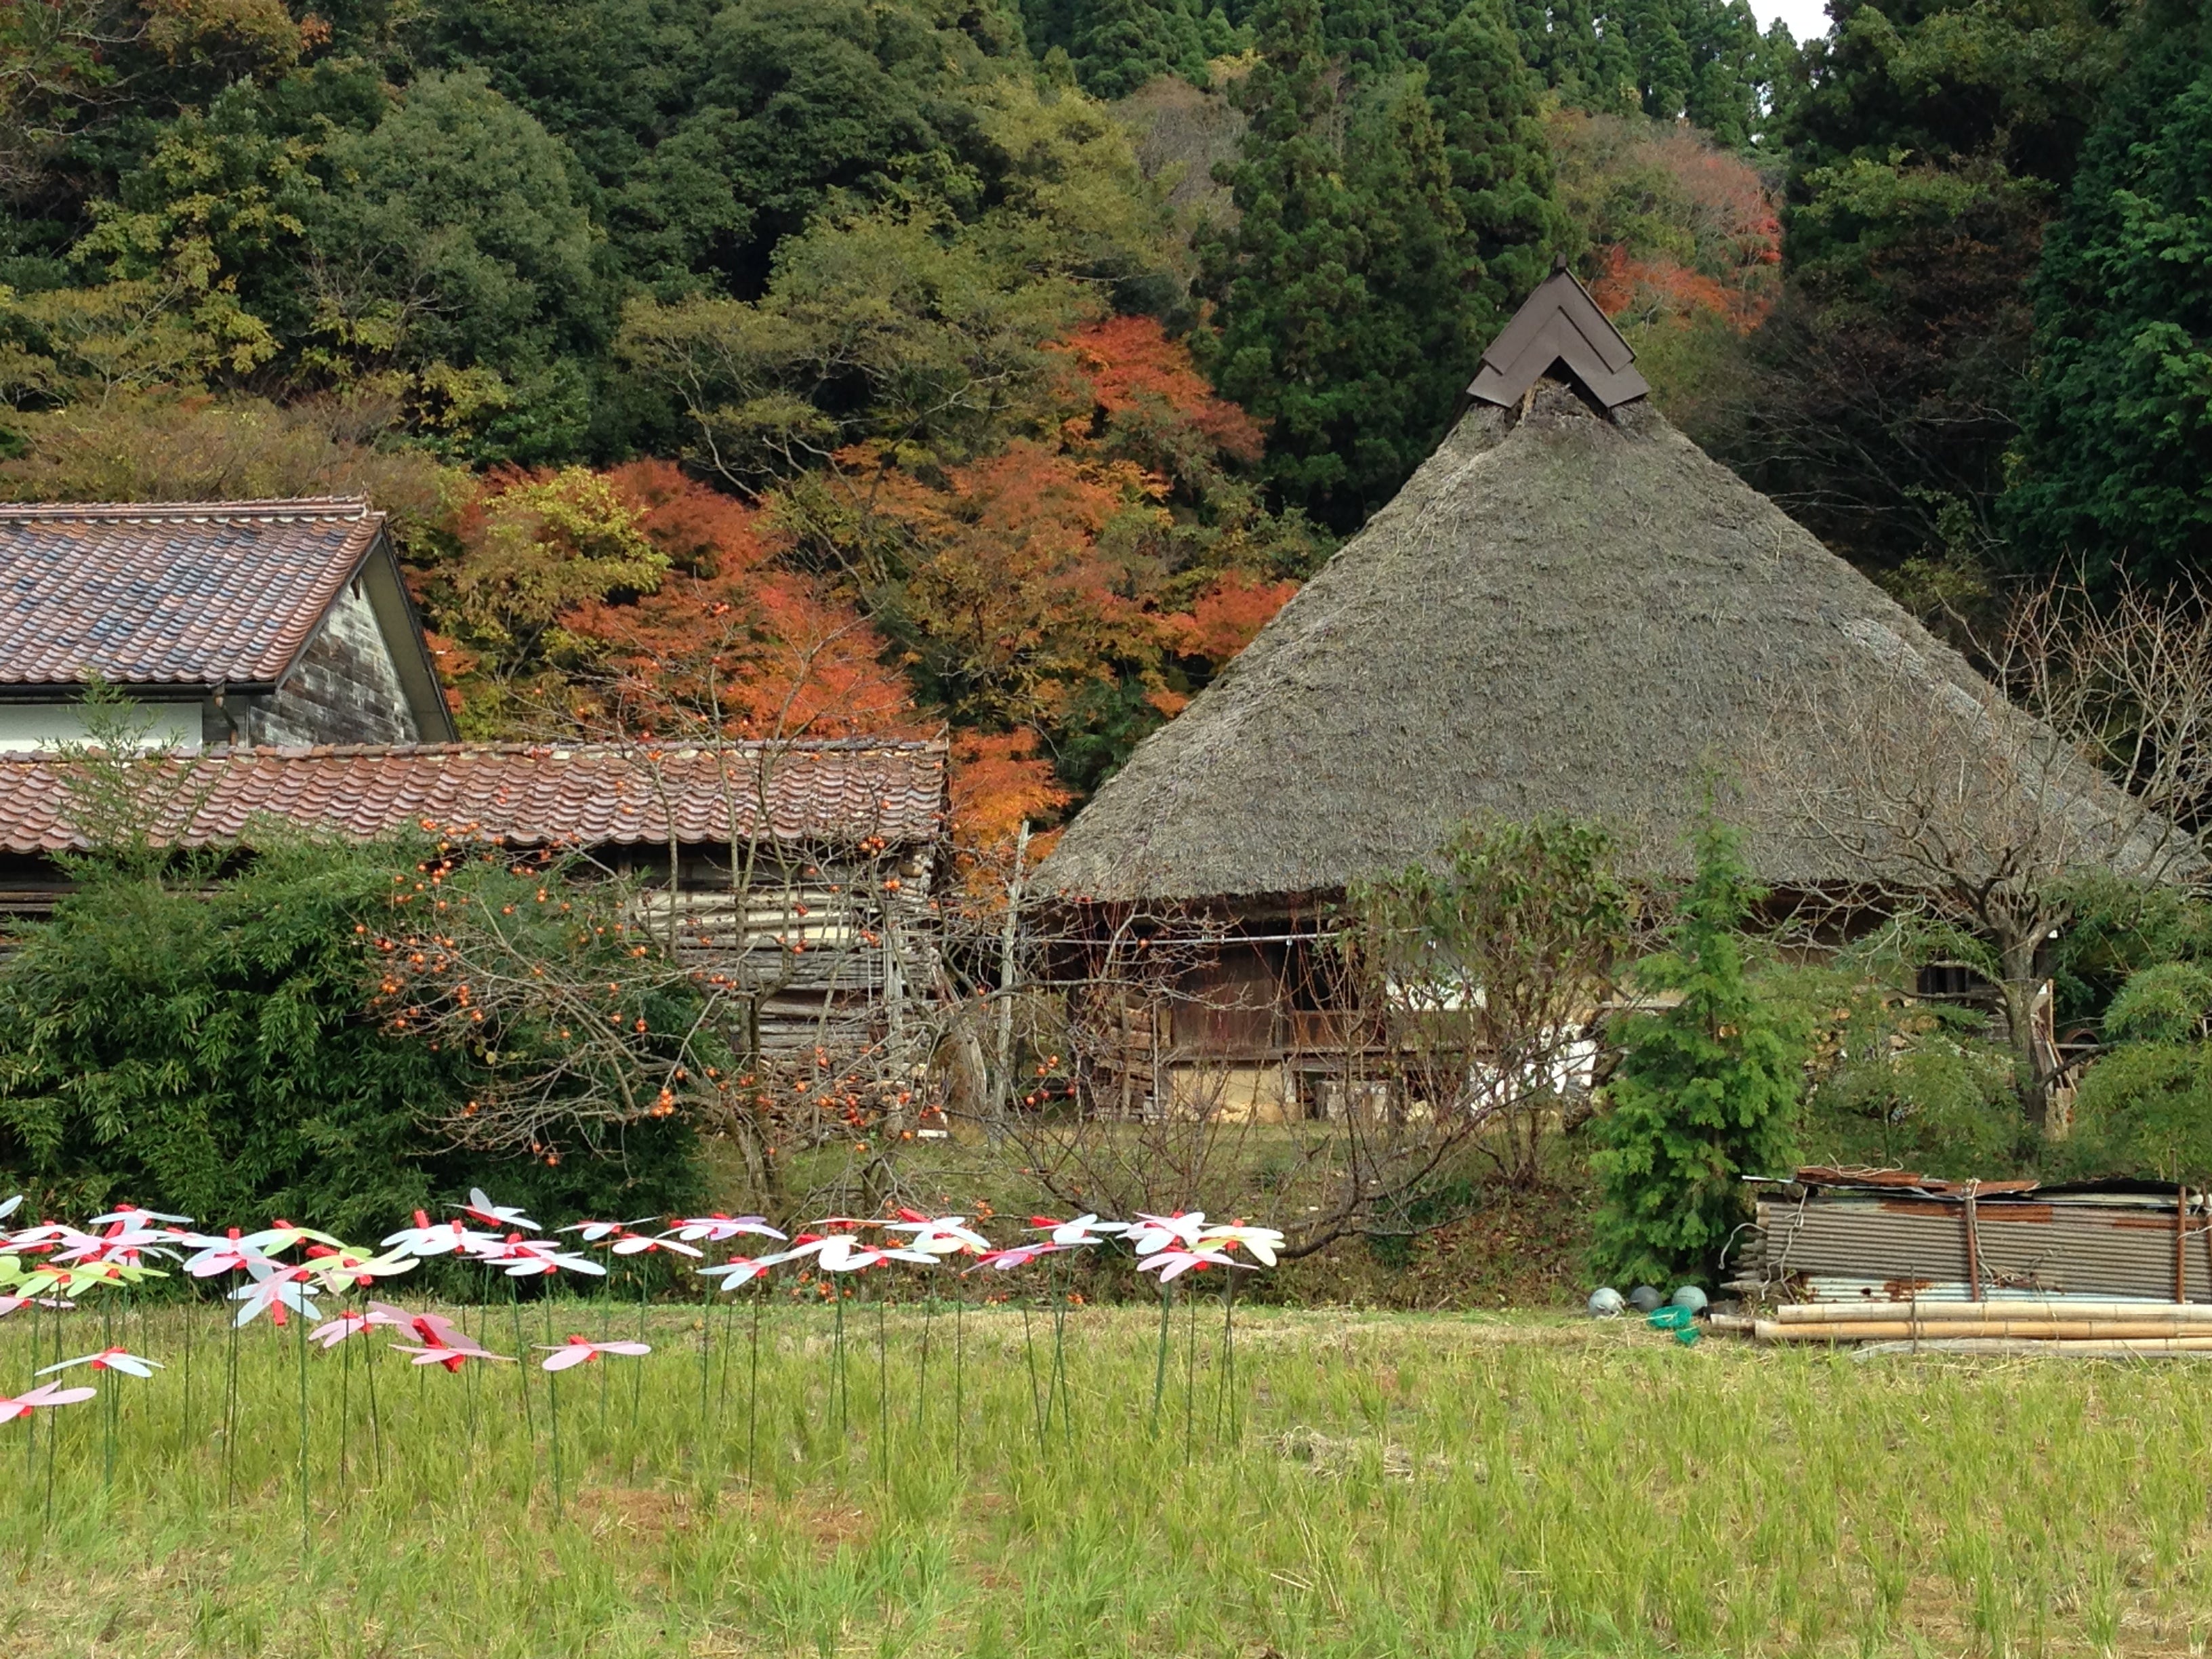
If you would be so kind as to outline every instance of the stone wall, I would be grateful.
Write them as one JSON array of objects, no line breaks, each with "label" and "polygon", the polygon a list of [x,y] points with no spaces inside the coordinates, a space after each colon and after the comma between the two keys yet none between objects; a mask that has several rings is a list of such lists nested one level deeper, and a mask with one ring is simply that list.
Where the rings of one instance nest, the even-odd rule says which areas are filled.
[{"label": "stone wall", "polygon": [[280,690],[271,696],[252,698],[242,738],[256,744],[377,744],[423,741],[411,712],[392,653],[358,577],[338,596],[319,631]]}]

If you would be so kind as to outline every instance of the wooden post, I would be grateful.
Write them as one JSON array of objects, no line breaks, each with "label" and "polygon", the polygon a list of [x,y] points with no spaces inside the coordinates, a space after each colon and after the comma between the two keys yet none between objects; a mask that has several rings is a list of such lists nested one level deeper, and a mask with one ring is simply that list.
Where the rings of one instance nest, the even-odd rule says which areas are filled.
[{"label": "wooden post", "polygon": [[1026,818],[1020,825],[1008,890],[1006,909],[1002,932],[994,1043],[997,1073],[992,1086],[988,1132],[994,1141],[1004,1133],[1005,1122],[1012,1106],[1012,989],[1015,982],[1019,913],[1023,897],[1027,850],[1031,831]]}]

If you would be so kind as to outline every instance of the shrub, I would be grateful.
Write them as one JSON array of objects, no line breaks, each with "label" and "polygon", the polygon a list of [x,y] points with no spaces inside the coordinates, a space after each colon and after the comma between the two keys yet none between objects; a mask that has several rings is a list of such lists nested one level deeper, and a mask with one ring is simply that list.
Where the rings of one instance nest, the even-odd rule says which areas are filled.
[{"label": "shrub", "polygon": [[442,1127],[483,1085],[485,1060],[465,1047],[398,1034],[370,1012],[376,983],[367,942],[390,912],[396,878],[411,878],[420,855],[407,846],[360,847],[273,840],[234,869],[167,868],[141,856],[75,860],[76,888],[0,968],[0,1183],[18,1182],[58,1213],[87,1213],[124,1199],[225,1223],[279,1215],[358,1237],[374,1237],[412,1210],[478,1183],[558,1213],[664,1211],[693,1194],[693,1136],[685,1117],[675,1115],[609,1130],[559,1162],[459,1151]]}]

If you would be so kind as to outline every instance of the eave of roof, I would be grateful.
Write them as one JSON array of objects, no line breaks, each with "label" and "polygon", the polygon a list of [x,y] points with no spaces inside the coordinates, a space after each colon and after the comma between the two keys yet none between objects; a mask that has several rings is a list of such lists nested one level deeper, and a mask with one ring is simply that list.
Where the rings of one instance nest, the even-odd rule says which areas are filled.
[{"label": "eave of roof", "polygon": [[[938,841],[945,827],[946,750],[942,742],[858,741],[703,745],[521,744],[362,745],[210,750],[142,762],[157,839],[184,848],[250,842],[255,823],[277,820],[307,831],[365,840],[414,831],[480,839],[513,847],[707,845],[763,840],[791,844],[915,846]],[[25,855],[87,849],[94,843],[71,820],[71,779],[83,763],[55,756],[0,756],[0,851]]]}]

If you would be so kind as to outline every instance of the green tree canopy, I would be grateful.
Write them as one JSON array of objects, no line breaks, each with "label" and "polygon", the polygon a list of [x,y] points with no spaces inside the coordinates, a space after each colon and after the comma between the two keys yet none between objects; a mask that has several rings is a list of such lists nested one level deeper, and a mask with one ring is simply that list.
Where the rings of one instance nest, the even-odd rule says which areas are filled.
[{"label": "green tree canopy", "polygon": [[2033,286],[2038,379],[2019,448],[2017,480],[2006,502],[2008,526],[2023,550],[2048,567],[2083,564],[2097,574],[2120,568],[2155,584],[2202,574],[2212,562],[2212,20],[2195,7],[2167,3],[2153,13],[2088,143],[2064,210],[2051,228]]}]

